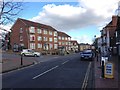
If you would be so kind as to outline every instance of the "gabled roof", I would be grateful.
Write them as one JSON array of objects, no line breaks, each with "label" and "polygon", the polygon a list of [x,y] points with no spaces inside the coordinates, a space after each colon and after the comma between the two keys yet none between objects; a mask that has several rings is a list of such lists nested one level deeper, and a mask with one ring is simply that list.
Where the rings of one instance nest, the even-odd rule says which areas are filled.
[{"label": "gabled roof", "polygon": [[69,42],[73,43],[77,43],[77,44],[79,43],[75,40],[72,40]]},{"label": "gabled roof", "polygon": [[65,36],[70,37],[69,35],[63,32],[58,31],[58,36],[60,36],[67,37]]},{"label": "gabled roof", "polygon": [[[16,21],[20,21],[25,25],[29,27],[30,26],[38,27],[48,29],[58,31],[52,27],[48,25],[43,24],[36,22],[34,22],[32,21],[19,18],[15,21],[18,22]],[[13,24],[13,26],[14,26],[14,25]]]}]

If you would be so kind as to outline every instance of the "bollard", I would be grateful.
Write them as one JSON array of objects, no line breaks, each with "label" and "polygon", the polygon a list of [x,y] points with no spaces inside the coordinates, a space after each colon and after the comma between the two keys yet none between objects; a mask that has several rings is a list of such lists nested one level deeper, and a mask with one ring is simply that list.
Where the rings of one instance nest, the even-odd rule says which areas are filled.
[{"label": "bollard", "polygon": [[21,67],[23,64],[23,55],[21,55]]},{"label": "bollard", "polygon": [[101,77],[104,78],[104,61],[102,61],[102,70]]}]

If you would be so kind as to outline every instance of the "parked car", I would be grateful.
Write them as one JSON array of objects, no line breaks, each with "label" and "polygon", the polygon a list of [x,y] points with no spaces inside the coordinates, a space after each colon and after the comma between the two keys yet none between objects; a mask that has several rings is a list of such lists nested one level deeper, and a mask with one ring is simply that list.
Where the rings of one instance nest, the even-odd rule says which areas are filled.
[{"label": "parked car", "polygon": [[21,53],[22,56],[36,56],[34,57],[40,56],[40,53],[38,52],[33,51],[35,50],[29,49],[23,49]]},{"label": "parked car", "polygon": [[93,60],[94,54],[92,50],[86,50],[80,53],[80,59],[83,60]]}]

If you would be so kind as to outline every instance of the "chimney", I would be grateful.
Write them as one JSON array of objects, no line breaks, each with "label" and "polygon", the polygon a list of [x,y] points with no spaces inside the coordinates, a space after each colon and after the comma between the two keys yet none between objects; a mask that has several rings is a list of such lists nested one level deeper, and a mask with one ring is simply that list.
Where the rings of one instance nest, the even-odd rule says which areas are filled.
[{"label": "chimney", "polygon": [[112,24],[113,26],[117,26],[117,16],[112,16]]}]

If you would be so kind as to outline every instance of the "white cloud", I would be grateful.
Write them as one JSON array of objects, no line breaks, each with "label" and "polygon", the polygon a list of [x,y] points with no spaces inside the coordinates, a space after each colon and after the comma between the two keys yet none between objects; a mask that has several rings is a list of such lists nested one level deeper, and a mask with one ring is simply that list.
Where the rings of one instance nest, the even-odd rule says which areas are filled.
[{"label": "white cloud", "polygon": [[[6,25],[0,25],[0,33],[5,32],[10,32],[11,30],[10,29],[12,25],[10,24]],[[3,29],[7,30],[5,31],[1,29]]]},{"label": "white cloud", "polygon": [[86,42],[90,44],[92,44],[93,43],[90,37],[86,35],[84,35],[80,36],[72,37],[72,40],[77,40],[79,44],[80,43],[86,43]]},{"label": "white cloud", "polygon": [[[110,22],[112,15],[114,15],[116,10],[118,6],[118,1],[120,0],[79,0],[79,1],[78,5],[75,6],[67,4],[62,5],[48,4],[43,7],[42,11],[39,12],[39,14],[31,19],[29,20],[37,21],[37,22],[45,24],[50,25],[58,30],[64,31],[67,32],[71,30],[78,30],[78,29],[86,27],[92,25],[93,27],[93,25],[97,26],[100,31],[106,24],[106,22]],[[81,41],[90,43],[93,41],[90,39],[87,38],[89,37],[82,35],[84,36],[78,37],[73,37],[76,38],[80,43]]]},{"label": "white cloud", "polygon": [[110,20],[112,15],[114,15],[116,8],[117,10],[118,4],[117,6],[118,0],[79,0],[79,5],[75,6],[70,5],[66,4],[62,5],[49,4],[44,6],[42,11],[40,12],[39,12],[38,16],[32,18],[32,20],[37,21],[41,23],[47,24],[52,26],[59,30],[65,31],[75,29],[81,28],[91,25],[98,25],[98,26],[105,22],[105,21],[109,21]]}]

